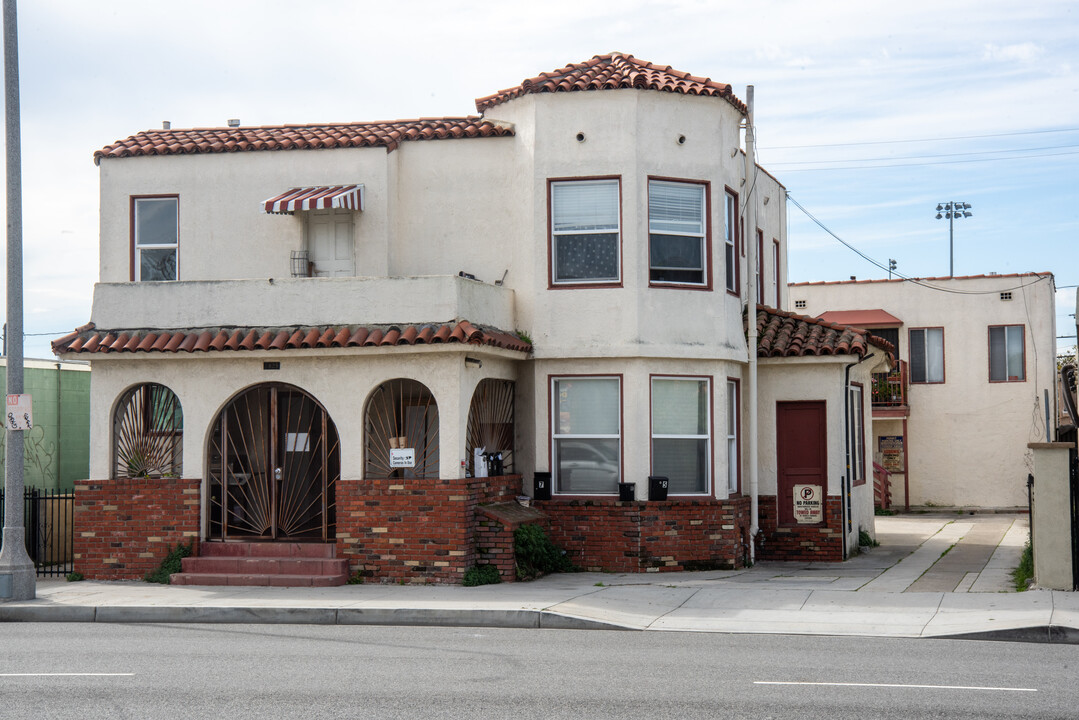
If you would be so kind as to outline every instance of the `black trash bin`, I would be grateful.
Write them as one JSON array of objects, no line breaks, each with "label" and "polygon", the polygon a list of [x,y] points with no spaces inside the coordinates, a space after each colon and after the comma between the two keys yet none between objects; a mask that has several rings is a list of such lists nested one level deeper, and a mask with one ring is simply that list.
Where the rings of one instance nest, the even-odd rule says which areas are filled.
[{"label": "black trash bin", "polygon": [[635,483],[619,483],[619,501],[635,501]]},{"label": "black trash bin", "polygon": [[667,500],[669,482],[669,478],[665,476],[649,476],[649,501],[663,501]]},{"label": "black trash bin", "polygon": [[534,489],[533,496],[535,500],[551,500],[551,473],[547,472],[534,472]]}]

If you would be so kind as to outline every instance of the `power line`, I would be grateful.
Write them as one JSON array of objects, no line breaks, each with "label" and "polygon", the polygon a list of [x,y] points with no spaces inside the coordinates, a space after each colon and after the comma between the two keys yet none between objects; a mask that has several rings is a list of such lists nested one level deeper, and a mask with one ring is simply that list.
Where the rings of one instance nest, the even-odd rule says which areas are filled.
[{"label": "power line", "polygon": [[1075,144],[1024,148],[978,151],[929,155],[892,157],[878,157],[832,160],[794,161],[769,163],[770,167],[794,165],[833,164],[859,162],[892,161],[957,157],[1022,152],[1041,151],[1079,147]]},{"label": "power line", "polygon": [[813,148],[818,147],[838,147],[872,145],[910,143],[946,141],[968,139],[978,139],[1015,136],[1079,131],[1079,128],[1056,129],[990,134],[917,139],[870,141],[841,143],[798,145],[762,147],[757,149],[761,150]]},{"label": "power line", "polygon": [[916,163],[896,163],[881,165],[872,165],[841,167],[815,168],[797,168],[785,170],[784,173],[831,170],[850,170],[930,166],[952,164],[959,164],[1033,158],[1044,158],[1079,154],[1079,150],[1074,152],[1050,153],[1035,155],[1021,155],[999,158],[982,158],[962,160]]},{"label": "power line", "polygon": [[889,268],[865,254],[838,236],[813,215],[787,192],[787,198],[811,220],[832,237],[868,262],[880,269],[895,275],[906,281],[929,289],[953,294],[976,295],[988,295],[1022,289],[1043,281],[1047,279],[1049,275],[1039,275],[1035,281],[1007,288],[982,291],[962,290],[938,286],[919,279],[910,277]]}]

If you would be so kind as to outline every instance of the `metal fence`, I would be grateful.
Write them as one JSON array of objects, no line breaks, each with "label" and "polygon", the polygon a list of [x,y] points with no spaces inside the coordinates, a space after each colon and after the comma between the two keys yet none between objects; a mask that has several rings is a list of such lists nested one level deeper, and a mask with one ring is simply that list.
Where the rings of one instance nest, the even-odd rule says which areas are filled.
[{"label": "metal fence", "polygon": [[[73,524],[74,492],[70,490],[47,490],[28,488],[24,491],[23,509],[26,549],[37,570],[38,576],[64,576],[73,571]],[[0,488],[0,521],[4,516],[4,493]]]}]

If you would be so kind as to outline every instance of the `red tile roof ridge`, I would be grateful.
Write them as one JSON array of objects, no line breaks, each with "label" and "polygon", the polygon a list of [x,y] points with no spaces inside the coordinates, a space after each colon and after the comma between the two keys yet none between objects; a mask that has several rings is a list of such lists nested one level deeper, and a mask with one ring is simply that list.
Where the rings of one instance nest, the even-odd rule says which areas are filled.
[{"label": "red tile roof ridge", "polygon": [[674,69],[668,65],[661,65],[641,60],[630,54],[613,52],[594,56],[590,60],[569,64],[559,69],[543,72],[534,77],[523,80],[520,84],[477,99],[476,108],[481,113],[501,103],[529,94],[620,89],[654,90],[682,94],[721,97],[745,115],[747,111],[745,104],[734,95],[730,85]]},{"label": "red tile roof ridge", "polygon": [[790,357],[853,354],[864,358],[870,345],[876,346],[888,353],[890,360],[894,360],[894,346],[889,342],[875,336],[863,329],[843,325],[761,305],[756,305],[756,319],[758,332],[757,357]]},{"label": "red tile roof ridge", "polygon": [[383,346],[408,346],[449,343],[488,345],[528,353],[532,351],[531,345],[514,334],[494,328],[476,325],[462,318],[450,322],[385,324],[373,325],[337,325],[266,327],[210,327],[175,329],[119,329],[111,331],[98,330],[93,324],[87,324],[53,342],[52,347],[55,354],[74,353],[161,352],[168,353],[303,349],[348,348]]},{"label": "red tile roof ridge", "polygon": [[470,116],[367,122],[325,123],[179,129],[153,129],[141,131],[94,152],[95,165],[105,158],[159,155],[215,153],[299,149],[325,149],[345,147],[384,147],[391,152],[401,141],[414,140],[513,136],[515,132],[513,123]]},{"label": "red tile roof ridge", "polygon": [[877,283],[899,283],[911,281],[937,282],[941,281],[954,280],[992,279],[1007,278],[1030,277],[1053,277],[1053,272],[1024,272],[1022,273],[985,274],[961,276],[941,276],[906,278],[880,278],[849,280],[821,281],[808,281],[788,283],[788,287],[803,287],[807,286],[868,284]]}]

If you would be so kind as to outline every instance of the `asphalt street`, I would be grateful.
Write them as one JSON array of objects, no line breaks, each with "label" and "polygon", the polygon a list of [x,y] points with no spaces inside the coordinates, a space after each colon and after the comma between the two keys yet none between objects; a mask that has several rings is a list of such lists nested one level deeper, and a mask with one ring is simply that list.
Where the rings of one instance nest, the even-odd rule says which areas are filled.
[{"label": "asphalt street", "polygon": [[7,718],[507,718],[785,718],[1074,718],[1079,702],[1079,647],[1064,645],[886,638],[807,637],[776,635],[394,627],[9,623],[0,626],[0,717]]}]

